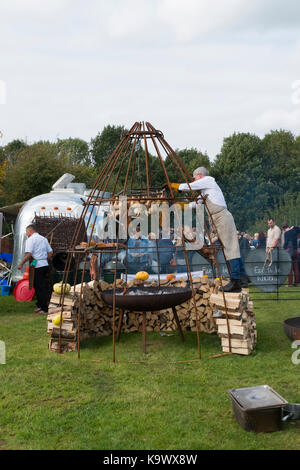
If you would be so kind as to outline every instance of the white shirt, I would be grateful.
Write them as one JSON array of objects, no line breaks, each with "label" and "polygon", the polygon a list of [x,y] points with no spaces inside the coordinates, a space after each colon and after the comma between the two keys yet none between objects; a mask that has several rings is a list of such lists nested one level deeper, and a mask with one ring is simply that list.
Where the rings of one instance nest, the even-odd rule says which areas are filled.
[{"label": "white shirt", "polygon": [[37,260],[36,269],[44,266],[48,266],[48,258],[47,256],[49,252],[52,252],[52,249],[47,239],[39,234],[35,232],[26,240],[25,247],[25,253],[31,253],[32,257]]},{"label": "white shirt", "polygon": [[269,247],[280,246],[280,242],[275,244],[276,240],[281,239],[281,231],[279,227],[275,225],[274,226],[274,227],[268,229],[267,236],[267,242],[266,246]]},{"label": "white shirt", "polygon": [[[178,190],[183,191],[194,190],[201,190],[203,195],[207,195],[209,200],[213,203],[220,206],[227,208],[227,206],[222,192],[220,188],[213,177],[209,176],[205,176],[188,184],[186,183],[180,184]],[[199,198],[197,203],[201,203],[201,198]]]}]

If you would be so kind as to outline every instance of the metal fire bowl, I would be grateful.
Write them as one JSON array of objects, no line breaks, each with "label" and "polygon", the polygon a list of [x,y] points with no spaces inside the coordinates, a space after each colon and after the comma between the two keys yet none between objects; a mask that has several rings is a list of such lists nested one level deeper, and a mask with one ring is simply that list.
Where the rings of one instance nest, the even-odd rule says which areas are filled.
[{"label": "metal fire bowl", "polygon": [[[176,306],[190,299],[192,295],[192,291],[188,288],[172,287],[165,287],[135,287],[127,289],[125,293],[123,289],[116,289],[116,307],[133,311],[155,311]],[[102,292],[101,294],[104,302],[110,305],[113,305],[113,289]]]},{"label": "metal fire bowl", "polygon": [[292,340],[300,340],[300,317],[293,317],[295,318],[291,318],[284,321],[284,330],[287,336]]}]

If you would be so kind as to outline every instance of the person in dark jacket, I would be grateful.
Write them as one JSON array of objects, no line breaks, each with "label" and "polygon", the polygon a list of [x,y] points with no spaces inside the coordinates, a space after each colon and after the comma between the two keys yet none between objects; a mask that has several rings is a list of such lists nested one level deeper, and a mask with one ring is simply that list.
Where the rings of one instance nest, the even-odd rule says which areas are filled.
[{"label": "person in dark jacket", "polygon": [[264,233],[265,232],[259,232],[258,237],[258,242],[256,246],[257,249],[261,248],[265,250],[266,248],[266,237]]},{"label": "person in dark jacket", "polygon": [[247,239],[244,235],[244,234],[238,231],[237,233],[238,237],[241,256],[243,259],[244,262],[245,260],[245,259],[250,249],[250,245],[248,240]]},{"label": "person in dark jacket", "polygon": [[288,287],[294,286],[292,285],[297,286],[299,282],[298,257],[297,237],[300,232],[300,227],[289,227],[289,224],[287,222],[283,222],[282,227],[284,234],[284,241],[283,248],[290,254],[292,261],[292,265],[291,270],[288,277]]}]

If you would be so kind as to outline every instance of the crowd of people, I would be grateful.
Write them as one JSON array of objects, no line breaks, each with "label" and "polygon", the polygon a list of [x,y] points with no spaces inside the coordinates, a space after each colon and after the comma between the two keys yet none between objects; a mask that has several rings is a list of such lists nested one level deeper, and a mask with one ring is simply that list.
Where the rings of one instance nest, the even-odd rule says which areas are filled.
[{"label": "crowd of people", "polygon": [[288,277],[288,286],[290,287],[299,285],[300,261],[300,227],[290,225],[285,221],[281,224],[281,228],[277,225],[271,216],[268,221],[268,230],[264,232],[260,232],[256,233],[252,236],[244,232],[239,231],[237,232],[240,246],[241,256],[245,259],[250,249],[262,249],[266,251],[267,255],[273,250],[277,248],[284,249],[290,255],[292,262],[291,270]]}]

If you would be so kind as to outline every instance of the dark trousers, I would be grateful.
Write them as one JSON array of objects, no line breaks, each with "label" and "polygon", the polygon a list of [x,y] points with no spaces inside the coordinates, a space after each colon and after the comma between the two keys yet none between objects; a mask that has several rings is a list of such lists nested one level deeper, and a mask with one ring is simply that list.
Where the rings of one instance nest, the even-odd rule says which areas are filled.
[{"label": "dark trousers", "polygon": [[[290,285],[294,284],[298,284],[299,280],[298,261],[298,251],[296,250],[294,250],[294,254],[292,257],[292,265],[291,270],[288,277],[288,284]],[[293,273],[294,275],[294,283],[293,281]]]},{"label": "dark trousers", "polygon": [[44,312],[48,312],[48,297],[46,285],[46,280],[48,272],[49,267],[47,266],[43,266],[45,267],[35,268],[34,281],[34,287],[37,301],[36,303],[37,307],[42,309]]},{"label": "dark trousers", "polygon": [[246,273],[243,260],[242,258],[237,258],[229,260],[231,272],[231,279],[240,279],[241,275],[246,276]]}]

